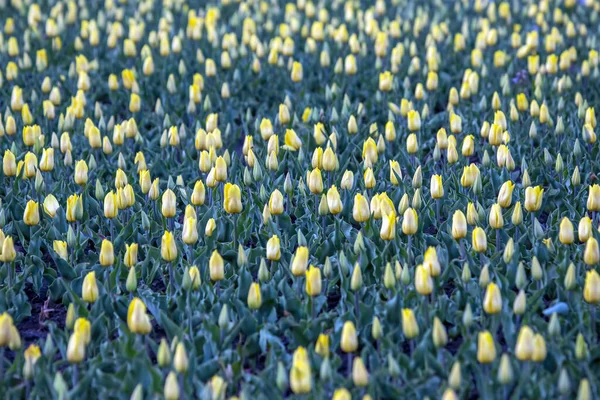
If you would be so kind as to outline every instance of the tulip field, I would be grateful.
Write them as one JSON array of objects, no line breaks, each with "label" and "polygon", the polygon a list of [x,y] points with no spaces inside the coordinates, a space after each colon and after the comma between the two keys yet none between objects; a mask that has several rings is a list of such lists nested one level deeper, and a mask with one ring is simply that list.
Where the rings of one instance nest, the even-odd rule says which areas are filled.
[{"label": "tulip field", "polygon": [[0,397],[8,399],[337,399],[600,399],[600,156],[596,110],[600,110],[600,0],[101,0],[0,0]]}]

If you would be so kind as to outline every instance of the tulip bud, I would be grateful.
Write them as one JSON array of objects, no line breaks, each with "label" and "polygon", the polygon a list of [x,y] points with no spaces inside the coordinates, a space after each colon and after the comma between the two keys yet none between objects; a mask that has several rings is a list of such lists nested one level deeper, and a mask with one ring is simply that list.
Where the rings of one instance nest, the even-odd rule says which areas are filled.
[{"label": "tulip bud", "polygon": [[513,369],[510,361],[510,357],[506,352],[501,356],[500,365],[498,370],[498,374],[497,378],[499,382],[503,385],[508,385],[513,379]]},{"label": "tulip bud", "polygon": [[438,317],[434,317],[433,332],[432,334],[433,338],[433,342],[436,348],[444,347],[447,344],[448,340],[446,329]]},{"label": "tulip bud", "polygon": [[491,363],[495,360],[496,356],[496,350],[494,340],[492,334],[488,331],[483,331],[478,334],[477,357],[478,361],[483,364]]}]

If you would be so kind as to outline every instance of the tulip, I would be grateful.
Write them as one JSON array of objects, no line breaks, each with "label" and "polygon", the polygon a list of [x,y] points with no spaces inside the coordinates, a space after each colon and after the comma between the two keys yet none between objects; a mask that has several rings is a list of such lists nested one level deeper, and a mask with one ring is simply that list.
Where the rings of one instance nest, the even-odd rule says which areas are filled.
[{"label": "tulip", "polygon": [[82,289],[82,298],[85,302],[90,303],[94,303],[97,299],[99,294],[97,285],[96,280],[95,272],[93,271],[87,274],[84,279]]},{"label": "tulip", "polygon": [[274,261],[275,261],[279,260],[281,256],[280,245],[280,241],[277,235],[274,235],[268,240],[267,245],[267,249],[266,251],[267,259]]},{"label": "tulip", "polygon": [[407,152],[412,155],[413,154],[417,153],[418,149],[418,142],[416,134],[412,133],[407,137],[407,145],[406,143]]},{"label": "tulip", "polygon": [[170,231],[165,231],[162,237],[161,242],[161,255],[164,261],[170,262],[176,259],[178,254],[178,249],[173,235]]},{"label": "tulip", "polygon": [[432,277],[440,276],[441,270],[441,266],[437,254],[436,248],[431,246],[426,251],[424,255],[424,259],[423,264],[424,268],[428,269]]},{"label": "tulip", "polygon": [[205,201],[205,188],[203,183],[200,179],[195,183],[194,187],[190,200],[191,204],[197,207],[203,205]]},{"label": "tulip", "polygon": [[162,213],[165,218],[172,218],[176,215],[177,201],[175,193],[171,189],[167,189],[163,194],[162,199],[161,209]]},{"label": "tulip", "polygon": [[311,376],[311,370],[309,360],[306,351],[303,347],[298,347],[294,353],[292,367],[290,373],[290,385],[291,389],[294,394],[300,394],[309,393],[312,387]]},{"label": "tulip", "polygon": [[326,334],[321,333],[318,338],[315,347],[315,352],[320,355],[320,356],[325,358],[328,357],[330,352],[329,347],[329,336]]},{"label": "tulip", "polygon": [[247,303],[249,308],[253,310],[256,310],[260,308],[262,304],[262,299],[261,295],[260,286],[258,283],[255,282],[250,285],[249,293],[248,291]]},{"label": "tulip", "polygon": [[353,217],[355,221],[360,223],[365,222],[369,219],[370,215],[370,211],[368,202],[366,198],[361,194],[357,193],[354,198],[353,213]]},{"label": "tulip", "polygon": [[354,385],[358,387],[364,387],[368,385],[369,375],[364,363],[360,357],[356,357],[353,362],[352,375]]},{"label": "tulip", "polygon": [[331,147],[328,147],[324,152],[323,154],[322,161],[321,165],[324,170],[330,172],[334,171],[337,167],[337,158],[334,152]]},{"label": "tulip", "polygon": [[104,239],[101,245],[101,250],[99,259],[101,266],[109,267],[113,265],[114,261],[114,254],[113,245],[111,241]]},{"label": "tulip", "polygon": [[193,245],[198,241],[198,237],[197,222],[196,218],[190,217],[184,220],[184,224],[182,234],[182,240],[185,244],[189,245]]},{"label": "tulip", "polygon": [[594,270],[589,270],[586,274],[584,289],[583,293],[585,301],[591,304],[598,304],[600,301],[600,275]]},{"label": "tulip", "polygon": [[185,347],[183,342],[178,342],[175,349],[175,353],[173,361],[173,366],[175,370],[179,373],[184,373],[188,371],[189,365],[189,361]]},{"label": "tulip", "polygon": [[302,146],[302,141],[293,129],[287,129],[285,135],[284,139],[285,147],[289,149],[290,150],[295,151],[299,150]]},{"label": "tulip", "polygon": [[340,345],[343,352],[347,353],[351,353],[356,351],[358,347],[358,340],[356,330],[353,321],[346,321],[343,326]]},{"label": "tulip", "polygon": [[352,171],[347,170],[343,174],[340,187],[344,190],[351,190],[353,186],[354,182],[354,175]]},{"label": "tulip", "polygon": [[60,206],[55,196],[51,194],[49,194],[49,195],[45,197],[43,204],[44,211],[51,217],[54,218]]},{"label": "tulip", "polygon": [[284,206],[283,202],[284,202],[282,193],[277,189],[273,191],[270,197],[269,202],[269,210],[272,215],[278,215],[282,214],[284,210]]},{"label": "tulip", "polygon": [[217,182],[225,182],[227,179],[228,174],[227,171],[227,164],[222,156],[218,156],[215,162],[215,178]]},{"label": "tulip", "polygon": [[0,314],[0,348],[5,348],[3,347],[9,346],[12,340],[14,324],[12,317],[6,312]]},{"label": "tulip", "polygon": [[489,217],[489,225],[494,229],[502,229],[503,225],[504,225],[501,206],[498,204],[493,204],[490,210]]},{"label": "tulip", "polygon": [[533,344],[534,334],[532,330],[527,326],[523,326],[520,330],[517,339],[515,350],[515,355],[518,359],[522,361],[526,361],[530,360],[533,352]]},{"label": "tulip", "polygon": [[476,165],[475,164],[471,164],[468,166],[463,167],[463,173],[461,177],[461,185],[464,187],[472,187],[475,182],[480,172]]},{"label": "tulip", "polygon": [[39,206],[37,202],[33,200],[29,200],[25,208],[23,216],[23,220],[25,224],[30,226],[34,226],[38,224],[40,219],[39,212]]},{"label": "tulip", "polygon": [[70,195],[67,200],[67,205],[66,218],[68,222],[74,222],[80,219],[83,215],[83,208],[81,196],[77,195]]},{"label": "tulip", "polygon": [[487,249],[487,238],[485,232],[482,228],[478,227],[477,227],[473,230],[472,235],[472,244],[473,248],[476,252],[481,253],[485,252]]},{"label": "tulip", "polygon": [[536,187],[527,187],[525,194],[525,205],[524,203],[525,209],[529,212],[537,212],[540,208],[542,203],[544,190],[540,185]]},{"label": "tulip", "polygon": [[489,283],[486,290],[483,302],[483,307],[485,312],[489,314],[496,314],[502,311],[502,299],[500,290],[497,285],[493,283]]},{"label": "tulip", "polygon": [[226,212],[230,214],[236,214],[241,212],[242,210],[241,192],[239,186],[231,183],[226,183],[224,187],[224,198],[223,207]]},{"label": "tulip", "polygon": [[421,126],[421,119],[419,114],[418,111],[412,110],[410,111],[409,111],[407,116],[408,124],[408,129],[412,132],[414,132],[420,130]]},{"label": "tulip", "polygon": [[587,200],[587,207],[588,211],[593,212],[595,212],[600,211],[600,185],[594,184],[589,187],[589,192]]},{"label": "tulip", "polygon": [[543,362],[546,358],[547,354],[547,350],[545,341],[542,335],[538,333],[534,336],[533,343],[533,350],[531,360],[535,362]]},{"label": "tulip", "polygon": [[165,400],[178,400],[180,397],[180,390],[179,386],[175,372],[171,371],[168,375],[165,381],[164,389],[164,393]]},{"label": "tulip", "polygon": [[433,286],[434,286],[429,269],[420,264],[416,267],[415,272],[415,288],[418,293],[422,295],[426,296],[430,295],[433,291]]},{"label": "tulip", "polygon": [[432,175],[430,185],[430,191],[432,199],[441,199],[444,195],[444,190],[442,182],[442,177],[439,175]]},{"label": "tulip", "polygon": [[116,194],[112,191],[108,192],[104,199],[104,216],[109,219],[113,219],[117,217],[119,208],[118,207],[118,198]]},{"label": "tulip", "polygon": [[433,335],[433,341],[436,348],[444,347],[447,344],[448,340],[446,329],[438,317],[434,317],[434,323],[432,337]]},{"label": "tulip", "polygon": [[378,154],[377,145],[373,138],[368,138],[363,144],[362,157],[364,161],[368,161],[372,165],[376,163],[378,159]]},{"label": "tulip", "polygon": [[322,282],[321,281],[321,270],[318,268],[311,265],[306,272],[306,285],[305,289],[307,294],[310,296],[316,296],[320,295]]},{"label": "tulip", "polygon": [[321,194],[323,190],[323,182],[321,173],[319,169],[315,168],[310,172],[307,180],[309,189],[313,194]]},{"label": "tulip", "polygon": [[14,176],[17,174],[17,167],[15,155],[9,150],[6,150],[4,154],[3,161],[3,169],[4,175],[9,177]]},{"label": "tulip", "polygon": [[496,350],[494,340],[492,334],[488,331],[483,331],[478,334],[477,357],[479,363],[486,364],[490,363],[495,360],[496,356]]},{"label": "tulip", "polygon": [[583,257],[584,261],[587,265],[592,266],[596,265],[600,260],[600,249],[597,240],[592,236],[587,240],[585,248]]},{"label": "tulip", "polygon": [[380,73],[379,76],[379,90],[383,92],[387,92],[392,90],[393,79],[393,75],[388,71],[383,72],[385,73]]},{"label": "tulip", "polygon": [[559,239],[562,244],[568,245],[574,243],[574,229],[573,225],[570,220],[565,216],[561,221],[559,231]]},{"label": "tulip", "polygon": [[292,260],[291,267],[292,274],[295,276],[304,276],[308,265],[308,260],[309,254],[308,247],[301,246],[296,249],[296,252]]},{"label": "tulip", "polygon": [[402,174],[398,161],[392,160],[390,160],[390,181],[394,186],[398,186],[400,181],[402,180]]},{"label": "tulip", "polygon": [[405,235],[413,235],[417,232],[418,226],[418,216],[416,211],[412,208],[409,208],[404,212],[402,226],[402,230]]},{"label": "tulip", "polygon": [[208,220],[206,225],[205,228],[205,236],[207,237],[211,237],[216,227],[216,223],[214,219],[215,218],[212,218]]},{"label": "tulip", "polygon": [[137,243],[134,243],[130,244],[126,244],[126,250],[123,261],[126,266],[130,268],[137,264],[138,256],[138,245]]},{"label": "tulip", "polygon": [[582,217],[578,225],[578,235],[580,242],[584,243],[585,242],[591,237],[592,233],[592,220],[587,216],[583,216],[585,217]]},{"label": "tulip", "polygon": [[13,237],[7,236],[4,240],[2,246],[2,250],[0,254],[1,260],[2,261],[7,263],[11,263],[16,257],[16,252],[13,241]]},{"label": "tulip", "polygon": [[66,261],[68,260],[68,255],[67,242],[58,240],[54,240],[53,243],[53,248],[55,252],[59,255],[59,257]]},{"label": "tulip", "polygon": [[453,238],[457,241],[466,237],[467,231],[467,221],[463,212],[459,210],[454,212],[452,220],[452,234]]},{"label": "tulip", "polygon": [[127,320],[127,324],[129,329],[132,333],[145,335],[150,333],[152,329],[151,323],[146,311],[146,307],[142,300],[136,297],[132,299],[128,308]]},{"label": "tulip", "polygon": [[75,183],[82,186],[86,184],[88,180],[88,167],[87,163],[83,160],[81,160],[76,163],[75,170],[74,179]]},{"label": "tulip", "polygon": [[71,335],[68,342],[67,353],[67,358],[68,362],[72,364],[76,364],[82,361],[85,357],[85,346],[83,334],[75,330]]},{"label": "tulip", "polygon": [[43,172],[48,172],[53,170],[54,168],[54,149],[52,148],[47,148],[49,149],[44,149],[42,155],[40,162],[40,170]]},{"label": "tulip", "polygon": [[511,206],[512,200],[512,195],[514,188],[513,182],[509,180],[504,183],[501,187],[498,195],[497,202],[502,208],[507,208]]},{"label": "tulip", "polygon": [[213,282],[217,282],[224,279],[224,263],[223,259],[216,249],[214,250],[211,255],[209,262],[209,269],[210,277]]},{"label": "tulip", "polygon": [[365,171],[363,177],[364,182],[365,186],[367,189],[371,189],[375,187],[376,181],[372,168],[368,167]]},{"label": "tulip", "polygon": [[416,320],[414,313],[412,309],[404,308],[402,311],[402,327],[404,336],[409,340],[414,338],[419,335],[419,327]]}]

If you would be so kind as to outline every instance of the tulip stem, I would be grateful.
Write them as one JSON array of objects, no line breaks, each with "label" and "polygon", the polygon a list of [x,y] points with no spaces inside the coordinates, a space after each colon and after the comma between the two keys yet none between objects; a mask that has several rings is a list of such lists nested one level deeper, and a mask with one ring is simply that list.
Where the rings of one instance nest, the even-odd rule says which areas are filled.
[{"label": "tulip stem", "polygon": [[174,295],[174,290],[173,292],[175,281],[173,267],[172,262],[169,262],[168,264],[169,280],[169,286],[168,284],[169,290],[169,295],[172,296]]},{"label": "tulip stem", "polygon": [[354,301],[355,311],[357,322],[357,328],[359,327],[360,323],[360,311],[358,293],[358,292],[360,289],[355,292],[354,293]]},{"label": "tulip stem", "polygon": [[238,215],[237,213],[233,215],[233,227],[234,245],[234,251],[238,249],[236,247],[238,243],[238,234],[237,229],[239,213]]},{"label": "tulip stem", "polygon": [[500,252],[501,242],[500,230],[498,228],[495,233],[496,235],[496,252]]},{"label": "tulip stem", "polygon": [[72,379],[73,383],[73,387],[75,387],[77,385],[79,376],[78,365],[79,364],[73,364]]},{"label": "tulip stem", "polygon": [[531,217],[532,233],[532,242],[531,240],[532,245],[534,245],[535,239],[535,217],[534,213],[531,213]]},{"label": "tulip stem", "polygon": [[311,314],[311,319],[315,320],[315,301],[314,297],[310,296]]},{"label": "tulip stem", "polygon": [[594,304],[590,304],[590,310],[591,324],[590,322],[591,328],[591,341],[594,345],[595,344],[597,343],[596,324],[596,312]]},{"label": "tulip stem", "polygon": [[192,246],[190,245],[188,245],[186,246],[187,258],[189,265],[192,265],[192,256],[193,252],[192,251]]},{"label": "tulip stem", "polygon": [[5,348],[4,346],[0,346],[0,382],[3,382],[4,378],[4,360]]},{"label": "tulip stem", "polygon": [[11,265],[8,265],[8,263],[5,263],[6,268],[8,271],[8,287],[9,289],[12,288],[13,282],[13,268],[12,264],[14,263],[11,263]]},{"label": "tulip stem", "polygon": [[412,261],[411,258],[412,240],[412,235],[408,235],[408,239],[407,254],[407,267],[410,267]]},{"label": "tulip stem", "polygon": [[352,371],[353,355],[350,351],[348,354],[347,352],[347,368],[348,376],[350,376],[352,375]]}]

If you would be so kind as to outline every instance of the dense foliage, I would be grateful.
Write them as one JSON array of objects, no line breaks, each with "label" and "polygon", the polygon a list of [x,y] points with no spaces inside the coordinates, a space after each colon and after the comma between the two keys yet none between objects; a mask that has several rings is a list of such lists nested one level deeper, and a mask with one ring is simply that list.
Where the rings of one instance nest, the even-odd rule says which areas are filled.
[{"label": "dense foliage", "polygon": [[600,165],[595,108],[600,98],[599,0],[455,1],[429,0],[236,1],[134,0],[0,0],[0,141],[2,164],[0,199],[0,392],[7,398],[63,399],[222,398],[382,399],[387,398],[593,398],[600,389],[597,307],[600,302],[599,247]]}]

